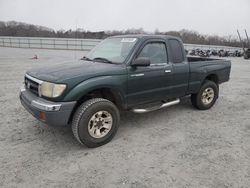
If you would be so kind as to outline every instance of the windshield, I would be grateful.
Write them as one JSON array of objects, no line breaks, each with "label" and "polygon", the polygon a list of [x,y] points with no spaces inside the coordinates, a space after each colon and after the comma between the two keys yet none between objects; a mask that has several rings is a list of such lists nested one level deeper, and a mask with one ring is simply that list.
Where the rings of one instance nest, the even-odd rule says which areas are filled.
[{"label": "windshield", "polygon": [[136,38],[109,38],[104,40],[100,43],[94,48],[90,51],[86,57],[87,59],[92,60],[96,60],[100,61],[104,60],[116,63],[123,63],[127,57],[131,50],[134,46],[137,40]]}]

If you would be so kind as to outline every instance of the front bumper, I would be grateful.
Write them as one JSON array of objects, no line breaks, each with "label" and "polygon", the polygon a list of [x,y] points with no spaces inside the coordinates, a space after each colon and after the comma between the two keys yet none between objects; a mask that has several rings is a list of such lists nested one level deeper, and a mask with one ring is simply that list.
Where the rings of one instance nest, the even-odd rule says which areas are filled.
[{"label": "front bumper", "polygon": [[21,89],[19,97],[22,104],[28,112],[30,112],[34,117],[43,122],[49,125],[56,126],[64,126],[68,124],[70,116],[74,107],[76,103],[75,101],[71,102],[59,102],[61,103],[56,102],[52,102],[39,97],[28,91],[24,89]]}]

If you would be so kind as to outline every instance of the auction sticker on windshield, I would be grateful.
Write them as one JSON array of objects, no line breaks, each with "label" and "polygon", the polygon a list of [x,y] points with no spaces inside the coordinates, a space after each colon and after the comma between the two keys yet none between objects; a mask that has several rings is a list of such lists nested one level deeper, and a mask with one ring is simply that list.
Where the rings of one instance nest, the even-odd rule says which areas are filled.
[{"label": "auction sticker on windshield", "polygon": [[122,38],[121,42],[131,42],[131,43],[136,41],[138,39],[134,38]]}]

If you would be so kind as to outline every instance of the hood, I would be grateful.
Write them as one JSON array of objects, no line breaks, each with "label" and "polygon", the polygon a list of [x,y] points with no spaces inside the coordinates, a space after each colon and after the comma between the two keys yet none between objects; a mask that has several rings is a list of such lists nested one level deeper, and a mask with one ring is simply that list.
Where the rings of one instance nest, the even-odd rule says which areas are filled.
[{"label": "hood", "polygon": [[56,83],[62,83],[67,80],[81,77],[81,81],[83,81],[90,78],[98,76],[121,74],[125,73],[125,65],[123,64],[111,64],[100,62],[83,61],[79,61],[77,62],[68,62],[68,63],[50,67],[33,69],[29,71],[27,71],[27,74],[36,78],[40,80]]}]

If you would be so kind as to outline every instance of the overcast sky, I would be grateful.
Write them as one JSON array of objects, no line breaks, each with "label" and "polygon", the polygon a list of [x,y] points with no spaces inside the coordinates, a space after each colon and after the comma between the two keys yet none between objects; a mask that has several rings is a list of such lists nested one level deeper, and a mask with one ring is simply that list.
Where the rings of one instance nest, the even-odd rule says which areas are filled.
[{"label": "overcast sky", "polygon": [[156,28],[162,31],[179,30],[183,29],[194,30],[204,34],[235,35],[237,28],[242,31],[246,28],[250,34],[250,0],[0,0],[0,21],[7,21],[14,20],[33,24],[46,26],[56,30],[63,29],[69,29],[82,28],[93,31],[108,30],[121,30],[131,28],[143,28],[147,31],[154,32]]}]

